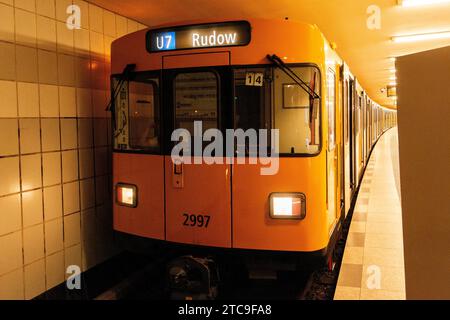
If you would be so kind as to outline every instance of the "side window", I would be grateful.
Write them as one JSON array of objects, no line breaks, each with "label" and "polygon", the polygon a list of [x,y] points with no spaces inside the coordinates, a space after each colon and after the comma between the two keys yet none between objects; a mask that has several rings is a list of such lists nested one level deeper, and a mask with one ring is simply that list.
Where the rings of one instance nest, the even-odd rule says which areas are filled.
[{"label": "side window", "polygon": [[176,76],[174,81],[175,95],[175,129],[181,128],[186,129],[194,136],[194,121],[202,121],[203,131],[213,128],[218,128],[219,101],[218,92],[218,78],[216,74],[212,72],[192,72],[190,73],[181,73]]},{"label": "side window", "polygon": [[[245,130],[250,129],[270,129],[270,115],[271,93],[271,74],[270,69],[258,68],[254,68],[250,69],[238,69],[234,70],[235,98],[235,129],[241,129]],[[259,81],[255,81],[255,77],[259,79]]]},{"label": "side window", "polygon": [[[160,149],[160,125],[158,85],[159,83],[158,78],[147,78],[145,79],[132,81],[123,83],[120,87],[115,103],[116,107],[115,117],[114,148],[121,150],[140,150],[157,153]],[[120,81],[114,78],[114,86],[118,85]]]},{"label": "side window", "polygon": [[129,117],[130,121],[129,136],[129,143],[131,148],[136,149],[159,149],[159,108],[157,108],[157,83],[153,80],[139,82],[133,81],[129,83]]},{"label": "side window", "polygon": [[327,73],[327,99],[328,121],[328,147],[329,151],[335,150],[336,144],[336,77],[334,72],[330,69]]},{"label": "side window", "polygon": [[[309,94],[305,91],[281,70],[277,68],[274,71],[274,128],[279,129],[280,145],[280,154],[315,154],[319,151],[320,145],[320,99],[310,99]],[[314,67],[293,67],[292,70],[320,96],[320,73],[318,69]]]}]

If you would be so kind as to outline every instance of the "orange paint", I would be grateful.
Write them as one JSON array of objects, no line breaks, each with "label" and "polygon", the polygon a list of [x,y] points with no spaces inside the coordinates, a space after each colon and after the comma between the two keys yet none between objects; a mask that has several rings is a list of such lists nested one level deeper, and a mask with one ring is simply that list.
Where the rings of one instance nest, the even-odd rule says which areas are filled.
[{"label": "orange paint", "polygon": [[[114,153],[113,158],[114,216],[114,229],[120,231],[144,237],[163,240],[164,238],[164,157],[138,154]],[[136,185],[138,192],[137,198],[138,204],[137,208],[132,208],[121,206],[116,203],[115,187],[119,183],[123,183]]]}]

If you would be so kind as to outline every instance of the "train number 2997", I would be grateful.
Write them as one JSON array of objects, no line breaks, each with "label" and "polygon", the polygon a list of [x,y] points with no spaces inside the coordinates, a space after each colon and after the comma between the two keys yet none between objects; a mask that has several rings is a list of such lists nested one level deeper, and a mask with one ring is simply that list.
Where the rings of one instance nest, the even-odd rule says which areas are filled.
[{"label": "train number 2997", "polygon": [[185,226],[192,227],[196,227],[203,228],[201,227],[207,228],[209,224],[210,218],[210,216],[206,215],[202,215],[188,214],[184,213],[186,214],[183,214],[184,220],[183,225]]}]

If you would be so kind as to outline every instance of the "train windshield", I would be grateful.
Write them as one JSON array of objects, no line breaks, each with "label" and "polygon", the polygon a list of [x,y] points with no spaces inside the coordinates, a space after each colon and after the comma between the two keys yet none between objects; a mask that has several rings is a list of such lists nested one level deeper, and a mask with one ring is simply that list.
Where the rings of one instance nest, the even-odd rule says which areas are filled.
[{"label": "train windshield", "polygon": [[[196,133],[194,125],[201,122],[203,133],[210,129],[232,128],[246,131],[250,129],[258,130],[265,129],[270,136],[272,129],[279,129],[279,154],[284,155],[314,155],[320,152],[320,99],[311,99],[310,94],[284,72],[280,69],[272,66],[257,66],[253,67],[239,67],[217,70],[213,68],[186,71],[172,70],[163,76],[165,92],[161,92],[159,76],[149,76],[153,73],[144,73],[134,76],[132,81],[125,82],[120,89],[119,94],[115,102],[115,133],[114,146],[116,150],[131,151],[141,151],[160,155],[162,143],[165,151],[171,144],[170,138],[172,131],[180,128],[188,130],[193,137]],[[308,65],[297,65],[290,68],[319,95],[321,82],[319,68]],[[166,129],[165,140],[161,141],[161,126]],[[159,95],[165,96],[164,106],[160,105]],[[272,137],[267,136],[269,152],[273,147],[270,143]],[[161,109],[165,113],[164,117],[160,116]],[[115,80],[115,87],[119,81]]]},{"label": "train windshield", "polygon": [[159,129],[160,125],[159,108],[159,78],[147,77],[123,83],[119,89],[120,91],[115,103],[116,115],[115,124],[114,145],[116,149],[127,150],[141,150],[153,152],[159,152],[160,148],[160,134]]}]

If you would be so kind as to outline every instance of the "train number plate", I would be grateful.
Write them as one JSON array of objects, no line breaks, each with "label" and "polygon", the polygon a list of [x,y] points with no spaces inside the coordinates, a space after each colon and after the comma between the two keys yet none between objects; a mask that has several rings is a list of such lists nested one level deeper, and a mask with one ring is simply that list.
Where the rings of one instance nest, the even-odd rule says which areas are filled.
[{"label": "train number plate", "polygon": [[209,223],[211,217],[208,215],[202,215],[188,214],[184,213],[183,216],[184,220],[183,225],[189,227],[208,228]]}]

